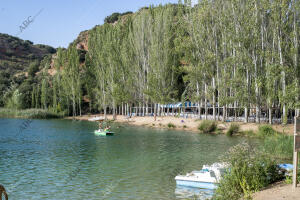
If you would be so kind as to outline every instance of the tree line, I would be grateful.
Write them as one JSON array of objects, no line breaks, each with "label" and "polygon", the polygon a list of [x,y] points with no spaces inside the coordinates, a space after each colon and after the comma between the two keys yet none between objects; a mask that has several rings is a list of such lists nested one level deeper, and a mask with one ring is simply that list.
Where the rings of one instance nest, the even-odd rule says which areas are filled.
[{"label": "tree line", "polygon": [[106,23],[89,31],[88,38],[88,52],[82,52],[77,50],[74,43],[67,49],[58,49],[53,63],[57,72],[53,77],[44,72],[42,78],[32,91],[31,107],[51,108],[58,112],[65,110],[71,115],[80,115],[87,112],[107,112],[124,114],[131,112],[133,105],[143,116],[153,112],[155,116],[165,111],[158,105],[163,104],[188,101],[196,102],[198,106],[197,111],[199,115],[204,114],[206,119],[210,112],[215,120],[221,119],[225,121],[229,115],[236,119],[240,116],[244,116],[244,121],[248,123],[250,115],[254,114],[256,122],[260,122],[262,114],[266,114],[268,120],[271,124],[275,114],[281,118],[283,123],[287,123],[288,118],[299,114],[299,81],[300,77],[299,70],[299,16],[300,4],[298,0],[255,0],[251,1],[241,0],[202,0],[195,6],[191,6],[191,1],[187,0],[172,4],[154,6],[120,17],[116,23]]}]

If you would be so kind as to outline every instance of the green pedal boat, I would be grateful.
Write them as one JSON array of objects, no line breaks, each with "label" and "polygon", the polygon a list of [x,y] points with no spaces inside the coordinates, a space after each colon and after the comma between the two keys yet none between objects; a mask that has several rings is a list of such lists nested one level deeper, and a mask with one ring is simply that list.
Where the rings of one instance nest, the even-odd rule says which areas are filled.
[{"label": "green pedal boat", "polygon": [[108,130],[103,130],[99,129],[101,130],[96,130],[94,131],[95,135],[100,136],[110,136],[114,135],[114,132],[112,132]]}]

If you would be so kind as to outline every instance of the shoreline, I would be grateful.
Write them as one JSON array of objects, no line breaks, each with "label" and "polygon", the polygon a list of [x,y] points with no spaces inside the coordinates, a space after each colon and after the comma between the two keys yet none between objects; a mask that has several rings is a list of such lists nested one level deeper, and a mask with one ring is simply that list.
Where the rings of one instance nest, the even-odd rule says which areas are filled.
[{"label": "shoreline", "polygon": [[[121,115],[117,115],[115,122],[127,124],[137,126],[142,126],[146,127],[155,128],[177,130],[199,133],[198,127],[200,123],[205,120],[193,118],[188,118],[169,116],[157,116],[157,120],[155,122],[153,116],[144,116],[146,117],[138,116],[134,116],[130,118]],[[239,124],[241,132],[250,131],[257,132],[260,125],[265,125],[265,123],[258,124],[254,123],[234,122],[228,122],[216,121],[219,129],[225,134],[228,129],[232,123]],[[273,129],[284,134],[293,135],[294,129],[294,124],[282,125],[277,124],[272,126]],[[71,119],[87,121],[91,118],[96,117],[102,117],[105,115],[99,114],[94,115],[88,115],[76,116],[75,118],[71,117],[66,117],[63,119]],[[113,115],[107,115],[107,120],[113,120]],[[174,125],[177,127],[169,128],[168,126],[169,123]]]},{"label": "shoreline", "polygon": [[[168,116],[158,117],[156,121],[154,121],[154,117],[145,117],[135,116],[128,119],[124,116],[118,115],[115,122],[136,126],[141,126],[159,129],[187,131],[197,133],[201,133],[198,129],[199,124],[204,120],[192,118],[188,118]],[[251,195],[254,200],[269,200],[294,199],[300,195],[300,189],[299,187],[293,192],[291,184],[286,184],[282,181],[270,185],[260,191],[256,192]],[[223,122],[217,121],[218,127],[224,135],[229,128],[231,123],[235,123],[239,124],[241,132],[248,131],[253,131],[252,135],[237,134],[243,136],[255,136],[257,132],[260,125],[265,125],[265,123],[258,124],[254,123],[232,122]],[[271,125],[273,129],[280,132],[284,134],[293,135],[294,126],[293,124],[285,125],[286,126],[275,124],[277,125]],[[87,120],[94,117],[103,117],[103,115],[84,115],[82,116],[75,117],[76,120]],[[168,123],[173,123],[176,127],[174,128],[168,128]],[[114,116],[110,115],[107,115],[108,120],[112,120]],[[68,117],[65,119],[75,119],[72,117]],[[183,127],[186,126],[186,128]]]}]

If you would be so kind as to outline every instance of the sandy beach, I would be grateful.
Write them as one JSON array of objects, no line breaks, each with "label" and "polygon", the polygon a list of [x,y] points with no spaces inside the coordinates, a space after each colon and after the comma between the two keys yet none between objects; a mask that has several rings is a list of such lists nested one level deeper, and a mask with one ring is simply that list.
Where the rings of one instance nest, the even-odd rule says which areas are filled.
[{"label": "sandy beach", "polygon": [[[177,126],[173,129],[180,130],[184,130],[194,132],[199,132],[198,127],[202,120],[193,118],[186,118],[169,116],[157,117],[156,122],[153,117],[145,117],[135,116],[130,118],[120,115],[118,115],[115,121],[119,123],[125,123],[131,125],[142,126],[156,128],[168,128],[168,124],[171,123]],[[234,122],[222,122],[218,121],[218,127],[222,132],[226,133],[227,129],[229,128],[231,123],[236,123],[240,125],[240,131],[250,131],[257,132],[258,128],[261,124],[252,123]],[[287,125],[272,125],[273,129],[286,134],[293,134],[293,130],[294,128],[292,124]],[[84,115],[75,117],[76,120],[87,120],[94,117],[103,117],[103,115]],[[107,119],[111,120],[113,119],[113,115],[107,115]],[[67,117],[67,119],[73,119],[73,117]]]}]

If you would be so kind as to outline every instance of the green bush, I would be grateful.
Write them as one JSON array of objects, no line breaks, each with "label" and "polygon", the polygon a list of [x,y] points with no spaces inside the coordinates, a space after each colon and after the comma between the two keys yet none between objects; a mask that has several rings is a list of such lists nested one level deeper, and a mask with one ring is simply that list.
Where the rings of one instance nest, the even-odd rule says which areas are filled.
[{"label": "green bush", "polygon": [[168,125],[168,128],[176,128],[176,126],[172,123],[168,123],[167,127]]},{"label": "green bush", "polygon": [[227,132],[226,131],[226,135],[231,136],[239,132],[240,128],[239,124],[233,123],[231,123],[229,128]]},{"label": "green bush", "polygon": [[199,129],[201,133],[211,133],[215,132],[217,128],[217,124],[213,121],[204,120],[198,127],[198,129]]},{"label": "green bush", "polygon": [[254,150],[247,144],[243,143],[231,148],[225,155],[222,160],[229,164],[229,169],[223,177],[220,182],[219,186],[216,191],[214,198],[218,200],[239,199],[251,199],[252,193],[256,192],[270,184],[283,179],[283,174],[279,174],[279,169],[275,161],[266,155]]},{"label": "green bush", "polygon": [[270,136],[276,134],[276,131],[269,125],[261,125],[260,127],[259,125],[258,134],[259,136],[265,138],[263,137]]}]

